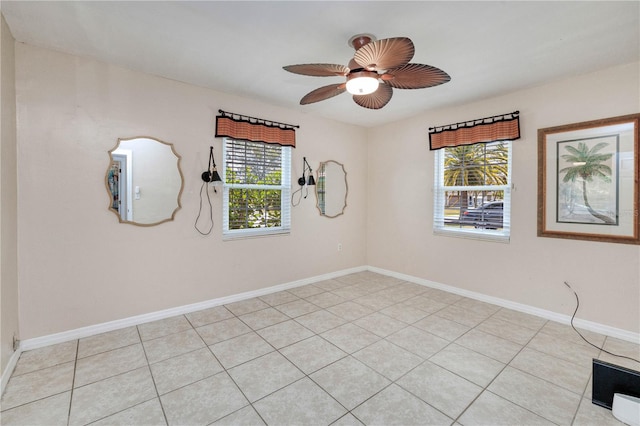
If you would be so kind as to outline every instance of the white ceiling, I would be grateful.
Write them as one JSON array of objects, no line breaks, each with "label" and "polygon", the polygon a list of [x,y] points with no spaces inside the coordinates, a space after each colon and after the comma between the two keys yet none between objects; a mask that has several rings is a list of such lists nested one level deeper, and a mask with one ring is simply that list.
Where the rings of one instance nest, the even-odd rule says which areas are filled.
[{"label": "white ceiling", "polygon": [[[93,58],[137,70],[353,124],[369,127],[409,117],[430,109],[461,104],[640,59],[640,1],[536,1],[528,2],[506,1],[347,1],[180,1],[166,2],[144,1],[48,1],[42,2],[1,0],[0,7],[16,41]],[[377,39],[404,36],[411,38],[417,48],[412,62],[436,66],[451,75],[451,82],[433,88],[413,90],[395,90],[392,100],[381,110],[368,110],[356,105],[347,93],[315,104],[300,106],[299,99],[314,88],[342,81],[340,77],[310,77],[288,73],[281,68],[286,64],[327,63],[347,64],[354,51],[346,42],[357,33],[372,33]]]}]

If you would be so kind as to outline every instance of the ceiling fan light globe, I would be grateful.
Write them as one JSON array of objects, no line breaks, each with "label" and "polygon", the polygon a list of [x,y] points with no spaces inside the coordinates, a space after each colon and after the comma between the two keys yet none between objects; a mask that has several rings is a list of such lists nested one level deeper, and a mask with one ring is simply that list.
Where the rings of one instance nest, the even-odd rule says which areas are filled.
[{"label": "ceiling fan light globe", "polygon": [[350,74],[346,83],[346,88],[348,92],[354,95],[365,95],[373,93],[377,90],[379,85],[378,76],[376,72],[363,71]]}]

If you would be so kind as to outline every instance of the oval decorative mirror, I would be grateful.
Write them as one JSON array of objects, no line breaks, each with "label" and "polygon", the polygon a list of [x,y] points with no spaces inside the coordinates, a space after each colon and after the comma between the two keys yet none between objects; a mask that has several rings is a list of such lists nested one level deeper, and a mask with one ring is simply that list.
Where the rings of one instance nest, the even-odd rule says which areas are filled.
[{"label": "oval decorative mirror", "polygon": [[346,176],[346,172],[342,164],[332,160],[321,162],[317,172],[316,190],[317,200],[317,207],[321,215],[326,217],[333,218],[343,214],[347,204],[347,198],[348,188]]},{"label": "oval decorative mirror", "polygon": [[177,154],[172,144],[149,137],[136,137],[128,139],[119,139],[115,147],[109,151],[110,163],[105,178],[105,182],[110,199],[109,210],[117,215],[121,223],[128,223],[141,226],[152,226],[173,220],[176,213],[181,207],[180,198],[183,188],[183,176],[180,166],[181,156]]}]

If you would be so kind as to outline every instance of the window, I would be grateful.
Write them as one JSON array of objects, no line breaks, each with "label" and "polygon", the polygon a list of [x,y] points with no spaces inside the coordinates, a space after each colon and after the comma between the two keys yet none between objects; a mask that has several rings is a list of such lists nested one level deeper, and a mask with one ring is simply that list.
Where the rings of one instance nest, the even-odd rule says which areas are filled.
[{"label": "window", "polygon": [[229,238],[288,233],[290,229],[290,190],[291,148],[286,146],[226,138],[223,142],[223,236]]},{"label": "window", "polygon": [[435,152],[434,233],[485,239],[508,241],[510,233],[511,158],[511,141],[503,141],[443,148]]}]

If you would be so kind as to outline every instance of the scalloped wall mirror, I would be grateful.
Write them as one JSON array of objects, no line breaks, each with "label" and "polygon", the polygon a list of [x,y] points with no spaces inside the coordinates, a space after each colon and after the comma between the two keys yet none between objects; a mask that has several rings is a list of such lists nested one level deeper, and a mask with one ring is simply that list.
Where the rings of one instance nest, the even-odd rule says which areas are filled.
[{"label": "scalloped wall mirror", "polygon": [[317,172],[316,188],[317,206],[321,216],[332,218],[342,215],[347,205],[347,199],[348,187],[346,174],[343,164],[330,160],[325,162],[321,162]]},{"label": "scalloped wall mirror", "polygon": [[180,199],[184,184],[183,176],[180,166],[181,157],[175,150],[173,144],[149,137],[137,137],[126,139],[119,139],[115,147],[109,151],[110,161],[105,178],[105,182],[110,201],[109,210],[116,214],[120,222],[143,226],[152,226],[173,220],[177,211],[181,208]]}]

